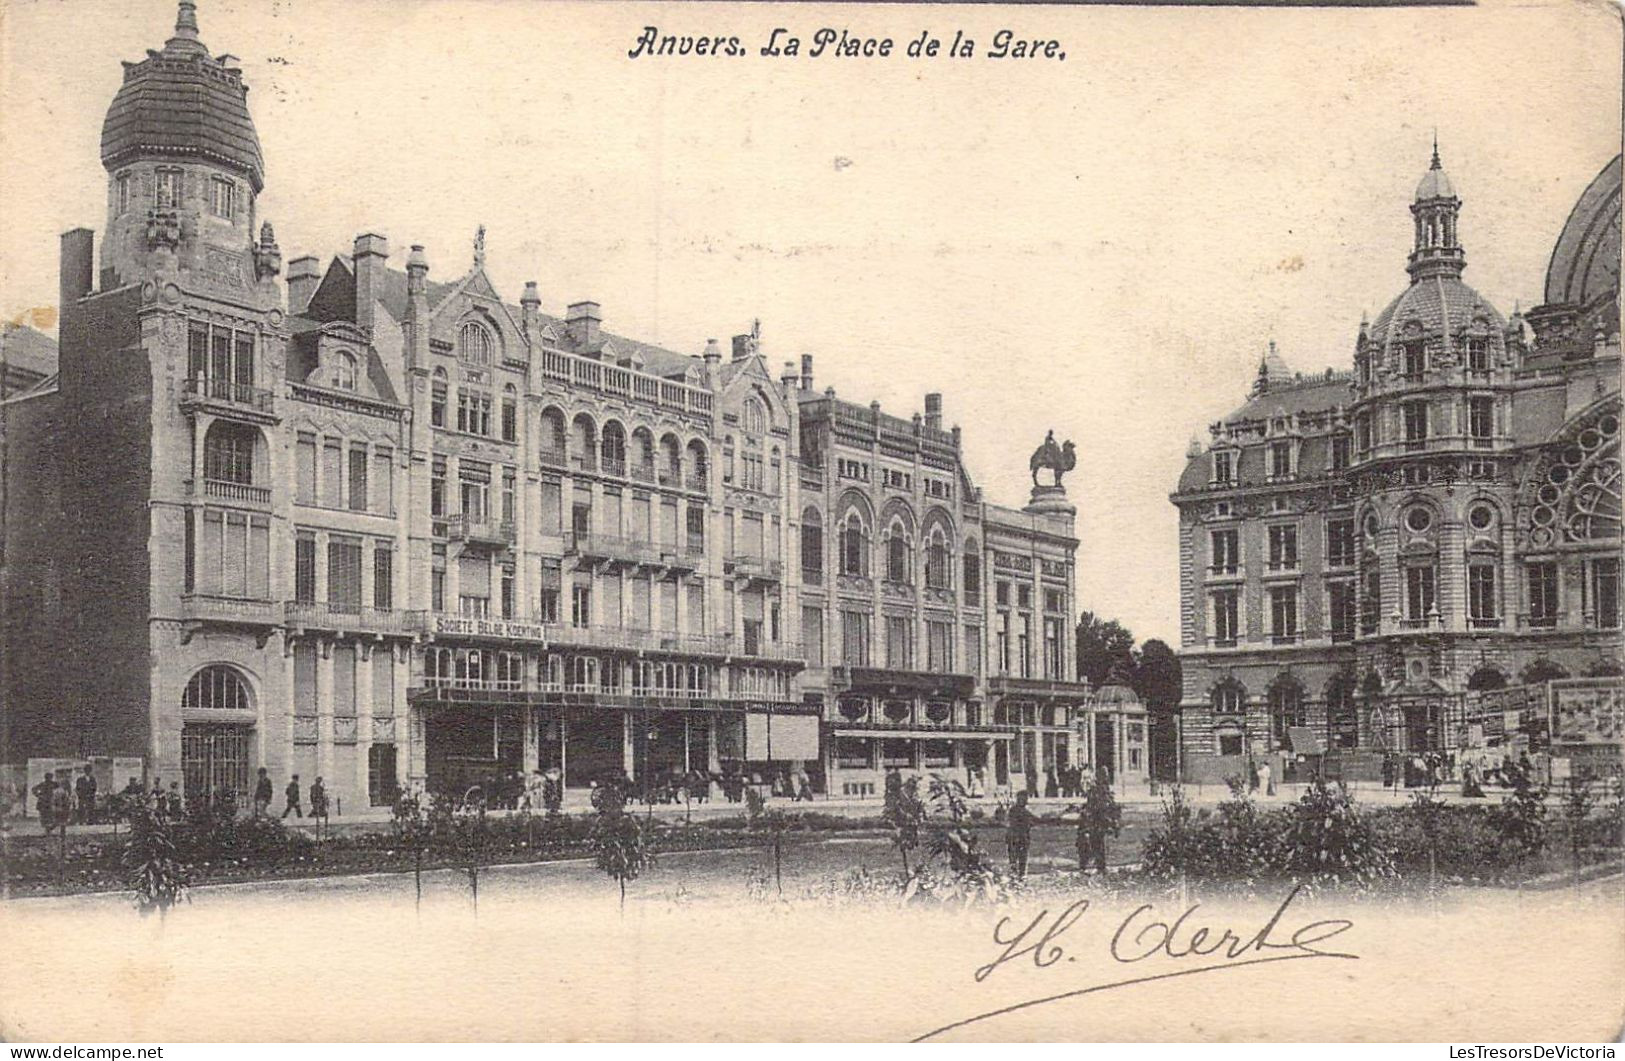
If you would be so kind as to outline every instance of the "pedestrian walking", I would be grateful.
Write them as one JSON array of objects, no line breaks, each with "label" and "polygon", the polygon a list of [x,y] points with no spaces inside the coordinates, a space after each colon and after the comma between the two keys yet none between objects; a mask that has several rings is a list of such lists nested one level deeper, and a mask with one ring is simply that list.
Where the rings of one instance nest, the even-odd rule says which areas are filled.
[{"label": "pedestrian walking", "polygon": [[75,788],[77,819],[80,824],[91,824],[95,817],[97,785],[92,766],[87,764],[83,769],[83,774],[75,781]]},{"label": "pedestrian walking", "polygon": [[1028,808],[1028,792],[1019,792],[1007,815],[1006,832],[1006,841],[1011,874],[1019,878],[1026,874],[1032,826],[1036,823],[1036,817]]},{"label": "pedestrian walking", "polygon": [[55,794],[57,784],[54,774],[48,772],[45,776],[31,791],[36,801],[36,809],[45,833],[48,837],[55,824],[54,818]]},{"label": "pedestrian walking", "polygon": [[1258,765],[1258,784],[1265,796],[1274,796],[1276,792],[1271,764],[1266,760]]},{"label": "pedestrian walking", "polygon": [[325,824],[329,818],[328,807],[328,798],[322,776],[318,776],[311,785],[309,792],[309,796],[312,819],[320,820]]},{"label": "pedestrian walking", "polygon": [[301,788],[298,774],[293,774],[285,790],[286,806],[280,817],[284,820],[291,811],[296,817],[302,819],[304,815],[301,800]]},{"label": "pedestrian walking", "polygon": [[273,786],[268,774],[267,768],[262,766],[258,770],[258,776],[254,796],[254,816],[259,817],[267,814],[273,799]]}]

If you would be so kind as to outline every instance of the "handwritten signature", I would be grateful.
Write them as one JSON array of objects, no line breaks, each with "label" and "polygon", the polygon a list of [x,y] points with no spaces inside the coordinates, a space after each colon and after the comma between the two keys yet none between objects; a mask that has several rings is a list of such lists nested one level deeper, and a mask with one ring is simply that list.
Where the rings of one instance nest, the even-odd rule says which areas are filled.
[{"label": "handwritten signature", "polygon": [[[1243,929],[1208,924],[1197,916],[1202,904],[1193,903],[1171,920],[1157,915],[1154,904],[1143,903],[1122,919],[1109,941],[1108,954],[1118,964],[1131,965],[1159,957],[1183,962],[1192,959],[1213,959],[1205,963],[1083,987],[1008,1005],[939,1027],[914,1040],[926,1041],[955,1029],[1002,1015],[1079,996],[1166,979],[1223,971],[1276,962],[1307,959],[1358,959],[1358,955],[1320,946],[1355,927],[1352,921],[1340,918],[1317,920],[1289,928],[1284,924],[1290,906],[1301,889],[1301,884],[1288,893],[1265,923],[1250,935]],[[1002,949],[995,959],[975,969],[974,980],[981,983],[1006,964],[1028,958],[1039,969],[1049,968],[1065,960],[1076,960],[1059,941],[1085,916],[1091,900],[1082,898],[1053,915],[1048,909],[1041,910],[1022,928],[1008,915],[995,924],[992,943]]]}]

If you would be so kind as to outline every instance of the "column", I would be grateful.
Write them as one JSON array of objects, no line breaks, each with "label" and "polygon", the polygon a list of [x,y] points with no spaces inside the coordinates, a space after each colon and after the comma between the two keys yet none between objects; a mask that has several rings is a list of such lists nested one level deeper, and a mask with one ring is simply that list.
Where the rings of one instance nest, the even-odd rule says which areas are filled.
[{"label": "column", "polygon": [[422,780],[425,766],[424,757],[414,753],[416,743],[412,717],[407,699],[412,653],[409,645],[402,645],[398,650],[392,645],[389,650],[395,654],[397,673],[393,686],[397,783],[404,787],[410,787],[414,782]]},{"label": "column", "polygon": [[623,768],[628,776],[632,777],[636,781],[641,780],[637,774],[635,758],[635,745],[633,729],[633,711],[627,710],[622,713],[623,743]]},{"label": "column", "polygon": [[[325,778],[330,777],[332,769],[334,729],[333,712],[333,667],[332,658],[333,640],[323,638],[319,643],[316,662],[317,723],[318,727],[316,751],[316,774]],[[314,778],[301,778],[302,792],[307,792]]]},{"label": "column", "polygon": [[528,777],[539,767],[540,757],[540,744],[538,730],[538,716],[535,706],[527,704],[524,708],[522,765],[522,772]]},{"label": "column", "polygon": [[350,813],[358,813],[370,807],[370,767],[373,736],[373,660],[378,653],[392,651],[387,643],[360,642],[357,647],[357,661],[355,685],[356,705],[356,742],[357,752],[356,773],[350,794],[352,801]]}]

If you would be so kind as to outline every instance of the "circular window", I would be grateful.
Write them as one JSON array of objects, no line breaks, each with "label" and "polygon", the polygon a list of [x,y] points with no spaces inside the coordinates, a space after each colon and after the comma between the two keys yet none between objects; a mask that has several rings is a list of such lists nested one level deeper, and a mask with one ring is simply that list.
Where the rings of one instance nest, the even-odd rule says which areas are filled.
[{"label": "circular window", "polygon": [[1430,511],[1422,507],[1416,507],[1408,511],[1405,518],[1406,525],[1411,531],[1419,533],[1427,530],[1431,525],[1432,520]]},{"label": "circular window", "polygon": [[1476,530],[1483,531],[1488,529],[1494,524],[1494,512],[1490,506],[1481,504],[1473,507],[1469,513],[1469,525]]}]

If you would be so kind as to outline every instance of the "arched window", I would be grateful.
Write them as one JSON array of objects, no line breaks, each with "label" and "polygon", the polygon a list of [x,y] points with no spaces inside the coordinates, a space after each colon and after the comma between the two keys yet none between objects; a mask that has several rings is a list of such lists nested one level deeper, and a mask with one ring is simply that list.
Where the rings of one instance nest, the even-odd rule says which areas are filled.
[{"label": "arched window", "polygon": [[933,528],[930,542],[927,547],[925,572],[927,587],[934,589],[951,589],[950,553],[945,536],[941,528]]},{"label": "arched window", "polygon": [[678,438],[672,434],[666,434],[661,437],[659,445],[659,461],[657,467],[657,478],[660,485],[678,486],[682,480],[682,447]]},{"label": "arched window", "polygon": [[801,560],[803,583],[810,585],[821,585],[823,581],[823,532],[820,513],[815,509],[809,508],[802,513],[801,528]]},{"label": "arched window", "polygon": [[565,465],[566,443],[566,429],[564,415],[556,407],[543,410],[540,421],[540,436],[538,440],[539,460],[547,467],[561,468]]},{"label": "arched window", "polygon": [[254,482],[254,452],[259,432],[252,426],[224,421],[217,421],[208,428],[204,444],[204,479],[251,486]]},{"label": "arched window", "polygon": [[624,430],[618,422],[610,421],[603,426],[601,445],[602,467],[607,474],[624,475],[626,466],[626,450]]},{"label": "arched window", "polygon": [[245,677],[233,667],[218,664],[205,667],[190,679],[183,694],[181,707],[185,710],[252,710],[252,703],[248,683]]},{"label": "arched window", "polygon": [[841,574],[846,575],[866,577],[868,573],[868,559],[867,538],[861,517],[856,513],[851,513],[841,531]]},{"label": "arched window", "polygon": [[466,363],[477,366],[490,366],[493,360],[494,343],[490,334],[485,327],[475,321],[468,321],[462,325],[459,332],[458,358]]},{"label": "arched window", "polygon": [[906,532],[900,524],[894,523],[888,531],[886,554],[886,580],[901,583],[912,583],[912,576],[910,558],[910,541]]},{"label": "arched window", "polygon": [[571,423],[570,450],[570,461],[575,468],[588,471],[595,470],[597,461],[597,434],[595,425],[590,417],[583,413],[577,415]]},{"label": "arched window", "polygon": [[766,433],[767,428],[767,420],[765,412],[759,402],[752,397],[744,401],[742,421],[745,429],[748,433],[759,436]]},{"label": "arched window", "polygon": [[448,400],[448,383],[447,374],[443,368],[437,367],[433,373],[430,409],[430,419],[432,427],[446,427],[446,412]]},{"label": "arched window", "polygon": [[353,391],[357,388],[357,362],[355,356],[348,351],[338,351],[333,360],[333,367],[332,386],[337,389]]},{"label": "arched window", "polygon": [[1471,691],[1487,691],[1503,689],[1507,686],[1507,678],[1500,670],[1492,666],[1486,666],[1478,669],[1468,678],[1467,689]]},{"label": "arched window", "polygon": [[1272,733],[1278,745],[1286,740],[1289,728],[1306,726],[1307,721],[1302,689],[1295,680],[1282,678],[1269,689],[1269,702]]},{"label": "arched window", "polygon": [[653,435],[647,427],[637,427],[632,431],[629,458],[632,476],[646,482],[653,482],[655,478],[654,450],[655,446]]}]

